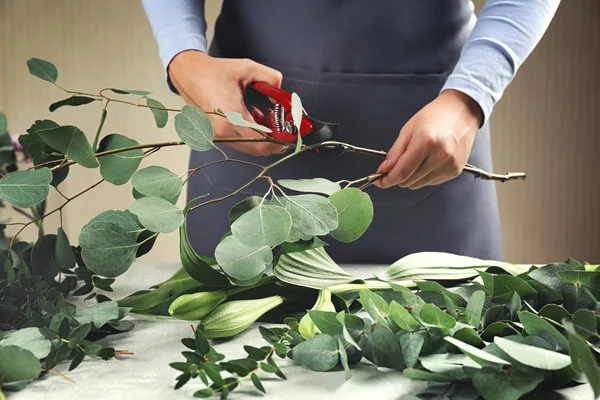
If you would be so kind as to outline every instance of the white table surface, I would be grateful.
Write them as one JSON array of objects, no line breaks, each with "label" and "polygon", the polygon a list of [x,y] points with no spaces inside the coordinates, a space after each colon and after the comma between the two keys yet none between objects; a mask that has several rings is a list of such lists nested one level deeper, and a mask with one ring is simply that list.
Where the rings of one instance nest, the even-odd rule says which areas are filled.
[{"label": "white table surface", "polygon": [[[100,344],[134,352],[134,356],[123,356],[106,361],[96,357],[88,358],[73,371],[68,372],[68,362],[54,368],[72,379],[73,383],[51,373],[36,381],[20,392],[5,392],[9,400],[79,400],[192,399],[193,392],[205,387],[199,379],[190,381],[181,389],[174,391],[175,378],[180,373],[169,366],[170,362],[185,360],[180,353],[186,349],[179,340],[184,337],[192,337],[190,323],[167,318],[131,315],[126,318],[135,321],[135,328],[131,331],[101,339]],[[415,395],[424,385],[420,382],[406,379],[398,371],[380,370],[368,362],[352,367],[353,374],[351,379],[345,381],[343,370],[324,373],[311,371],[290,361],[275,358],[288,380],[284,381],[272,374],[260,374],[267,394],[262,394],[248,381],[229,395],[229,399],[358,399],[397,400],[416,399]],[[178,269],[178,265],[137,263],[113,285],[115,291],[110,298],[118,299],[137,290],[145,289],[170,277]],[[247,344],[259,347],[266,344],[255,327],[251,327],[234,339],[214,347],[229,358],[247,356],[242,346]],[[552,392],[528,398],[593,400],[593,393],[589,385],[580,385],[576,387]],[[362,267],[350,266],[345,268],[356,275],[366,277],[384,269],[379,267]]]}]

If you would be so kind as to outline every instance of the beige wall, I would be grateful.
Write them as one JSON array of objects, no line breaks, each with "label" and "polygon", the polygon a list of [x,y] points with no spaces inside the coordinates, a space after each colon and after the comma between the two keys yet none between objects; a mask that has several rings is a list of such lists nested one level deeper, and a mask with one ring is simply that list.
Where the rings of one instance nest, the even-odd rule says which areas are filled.
[{"label": "beige wall", "polygon": [[[496,109],[492,119],[495,171],[526,171],[529,176],[527,182],[500,184],[499,190],[506,258],[514,262],[543,262],[571,256],[600,263],[600,176],[597,172],[597,153],[600,147],[596,118],[599,109],[594,96],[600,91],[600,18],[600,3],[596,0],[564,1],[544,40],[523,67]],[[12,133],[23,133],[37,118],[51,118],[60,123],[77,125],[92,138],[97,126],[101,107],[91,105],[49,113],[47,105],[65,96],[58,89],[29,75],[25,63],[30,56],[47,59],[58,65],[60,85],[74,90],[95,91],[108,86],[149,90],[166,105],[180,108],[182,101],[167,90],[155,42],[139,0],[0,0],[0,110],[6,113]],[[66,230],[72,240],[76,240],[79,228],[98,213],[109,208],[123,209],[132,201],[130,184],[120,187],[105,184],[67,206],[63,215]],[[149,110],[111,104],[104,132],[125,134],[143,143],[176,139],[172,124],[161,130],[155,128]],[[188,150],[182,147],[162,149],[143,165],[159,164],[181,173],[187,169]],[[161,236],[155,248],[145,259],[159,261],[178,261],[178,242],[177,233]],[[100,178],[98,172],[75,167],[62,191],[73,194]],[[220,1],[208,2],[208,22],[211,27],[218,12]],[[58,204],[59,198],[54,193],[50,199],[51,207]],[[52,218],[47,229],[55,229],[58,219]]]}]

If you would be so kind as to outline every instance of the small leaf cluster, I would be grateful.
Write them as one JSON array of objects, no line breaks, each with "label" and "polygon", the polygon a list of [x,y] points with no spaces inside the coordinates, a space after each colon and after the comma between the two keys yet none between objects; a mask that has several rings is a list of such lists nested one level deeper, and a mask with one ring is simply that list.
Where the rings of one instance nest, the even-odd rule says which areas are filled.
[{"label": "small leaf cluster", "polygon": [[261,334],[268,344],[259,348],[248,345],[244,347],[248,357],[228,360],[226,356],[216,351],[209,343],[202,329],[196,329],[194,338],[184,338],[181,343],[190,350],[181,353],[187,361],[181,362],[174,362],[169,365],[182,373],[176,379],[175,389],[179,389],[192,379],[197,378],[201,380],[206,387],[195,392],[193,397],[200,398],[206,398],[219,394],[221,399],[226,399],[230,393],[241,386],[243,380],[250,379],[255,388],[266,394],[266,391],[260,378],[259,372],[274,374],[285,381],[285,376],[276,363],[274,356],[284,359],[288,352],[288,348],[302,342],[302,338],[298,332],[298,321],[292,318],[286,318],[286,328],[271,328],[259,327]]},{"label": "small leaf cluster", "polygon": [[81,280],[89,280],[99,288],[110,289],[110,283],[90,274],[84,266],[75,266],[78,249],[70,246],[64,233],[60,228],[58,233],[41,236],[35,243],[17,242],[10,248],[0,250],[0,381],[4,389],[21,390],[31,381],[40,377],[60,363],[70,360],[69,371],[75,368],[88,356],[97,356],[108,359],[115,355],[115,350],[109,347],[105,348],[93,342],[100,337],[131,330],[134,323],[123,320],[129,310],[118,306],[116,302],[96,296],[97,304],[85,307],[77,307],[65,299],[82,283],[86,286]]},{"label": "small leaf cluster", "polygon": [[427,390],[438,394],[451,393],[458,398],[468,393],[488,399],[517,399],[539,388],[560,388],[585,382],[591,384],[596,397],[600,397],[600,369],[598,365],[600,336],[598,325],[600,286],[600,273],[595,266],[582,265],[572,259],[565,262],[535,267],[517,276],[510,275],[499,269],[479,272],[479,277],[468,283],[448,288],[431,281],[418,281],[416,292],[395,284],[392,291],[378,292],[361,289],[359,299],[365,318],[346,311],[335,312],[312,310],[308,312],[320,333],[292,348],[290,358],[314,371],[328,371],[340,366],[347,370],[346,376],[350,377],[349,365],[365,359],[377,366],[395,369],[412,379],[427,381],[431,385]]}]

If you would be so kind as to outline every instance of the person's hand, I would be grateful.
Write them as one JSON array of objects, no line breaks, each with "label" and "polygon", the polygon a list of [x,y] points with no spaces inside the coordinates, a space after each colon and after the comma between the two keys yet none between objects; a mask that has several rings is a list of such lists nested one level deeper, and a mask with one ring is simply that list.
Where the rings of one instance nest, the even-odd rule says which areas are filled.
[{"label": "person's hand", "polygon": [[[255,109],[251,115],[244,103],[243,94],[248,85],[257,81],[263,81],[277,87],[281,87],[282,79],[282,74],[278,71],[247,59],[229,59],[212,57],[200,51],[191,50],[179,53],[172,61],[169,66],[169,75],[171,82],[187,103],[195,105],[204,111],[212,111],[219,108],[225,111],[232,111],[240,113],[245,120],[265,125],[265,118],[259,110]],[[225,118],[221,116],[209,114],[214,130],[215,137],[224,138],[262,138],[261,134],[249,128],[234,126]],[[229,146],[242,152],[257,156],[266,156],[271,154],[280,153],[285,150],[284,146],[272,143],[225,143]]]},{"label": "person's hand", "polygon": [[384,177],[373,183],[379,188],[388,188],[396,185],[412,189],[417,189],[430,185],[438,185],[456,177],[461,173],[468,160],[476,133],[481,124],[482,116],[481,110],[477,103],[468,96],[460,92],[452,90],[445,90],[434,100],[423,108],[408,121],[401,130],[399,137],[389,151],[385,161],[379,167],[377,174],[387,173]]}]

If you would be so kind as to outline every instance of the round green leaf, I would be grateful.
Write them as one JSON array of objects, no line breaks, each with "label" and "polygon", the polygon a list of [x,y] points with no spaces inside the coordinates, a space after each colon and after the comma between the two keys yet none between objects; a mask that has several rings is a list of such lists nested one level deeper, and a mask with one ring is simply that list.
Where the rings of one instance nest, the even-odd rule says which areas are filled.
[{"label": "round green leaf", "polygon": [[60,152],[77,163],[86,168],[95,168],[99,165],[91,146],[86,136],[81,130],[74,126],[66,125],[68,126],[58,126],[54,128],[37,131],[39,136],[47,145]]},{"label": "round green leaf", "polygon": [[257,247],[269,245],[270,246],[276,246],[284,242],[287,238],[290,232],[292,221],[290,214],[282,207],[263,204],[245,213],[234,222],[231,226],[232,234],[242,243],[247,246]]},{"label": "round green leaf", "polygon": [[89,269],[95,273],[107,277],[115,277],[121,275],[129,269],[135,258],[138,245],[134,237],[120,225],[114,222],[92,221],[84,226],[81,231],[79,237],[79,243],[82,249],[82,258]]},{"label": "round green leaf", "polygon": [[24,208],[31,208],[38,204],[47,198],[52,180],[52,172],[47,168],[41,168],[39,169],[10,172],[0,179],[0,199],[8,202],[17,207]]},{"label": "round green leaf", "polygon": [[113,223],[118,225],[131,235],[134,240],[137,239],[142,229],[140,227],[136,221],[134,215],[127,211],[115,210],[108,210],[101,213],[92,219],[88,224],[96,222],[108,222]]},{"label": "round green leaf", "polygon": [[528,335],[536,335],[541,337],[548,341],[552,345],[555,350],[560,351],[560,350],[567,351],[568,349],[568,340],[551,324],[543,318],[528,311],[524,311],[522,312],[518,312],[518,317]]},{"label": "round green leaf", "polygon": [[39,360],[45,357],[50,353],[51,347],[51,342],[40,333],[39,328],[35,327],[31,327],[18,330],[7,335],[4,339],[0,340],[0,346],[17,346],[27,350],[34,354]]},{"label": "round green leaf", "polygon": [[168,120],[168,112],[165,108],[163,104],[156,100],[147,97],[146,101],[148,106],[155,107],[161,107],[159,108],[150,108],[151,111],[155,119],[155,122],[158,128],[163,128],[166,124]]},{"label": "round green leaf", "polygon": [[287,241],[290,242],[296,242],[300,240],[308,240],[316,236],[322,236],[327,234],[338,227],[337,210],[326,197],[310,194],[306,195],[290,196],[277,197],[271,204],[278,203],[288,211],[292,219],[292,226]]},{"label": "round green leaf", "polygon": [[545,370],[559,370],[568,367],[571,363],[571,358],[567,355],[541,348],[520,343],[500,337],[495,337],[494,342],[498,347],[508,355],[520,363],[535,368]]},{"label": "round green leaf", "polygon": [[342,189],[338,183],[327,180],[323,178],[314,178],[312,179],[297,179],[299,180],[282,179],[278,181],[279,184],[289,189],[300,192],[315,193],[320,193],[330,195]]},{"label": "round green leaf", "polygon": [[466,308],[465,313],[466,323],[474,327],[478,328],[481,322],[482,313],[485,302],[485,297],[486,293],[482,290],[477,290],[479,291],[474,292],[469,301]]},{"label": "round green leaf", "polygon": [[[128,182],[139,166],[144,155],[142,149],[136,149],[103,156],[98,158],[100,165],[100,173],[105,180],[115,185],[122,185]],[[100,143],[98,151],[102,152],[140,145],[138,142],[123,135],[117,134],[111,134],[103,138]]]},{"label": "round green leaf", "polygon": [[196,106],[187,104],[183,107],[181,112],[176,115],[174,119],[175,129],[181,140],[194,150],[199,151],[206,151],[214,148],[213,139],[214,133],[212,123],[206,114]]},{"label": "round green leaf", "polygon": [[266,265],[271,263],[273,259],[273,255],[269,246],[250,247],[243,244],[234,236],[228,236],[220,242],[215,251],[215,258],[225,273],[234,280],[246,283],[252,281],[258,280],[266,268]]},{"label": "round green leaf", "polygon": [[15,346],[0,346],[0,380],[4,383],[32,380],[38,378],[41,372],[41,366],[37,357],[31,351]]},{"label": "round green leaf", "polygon": [[332,237],[341,242],[351,242],[356,240],[361,237],[370,225],[373,219],[373,205],[369,196],[362,191],[356,188],[346,188],[332,194],[329,199],[336,209],[338,214],[338,225],[336,229],[329,233]]},{"label": "round green leaf", "polygon": [[183,211],[178,208],[167,200],[157,197],[145,197],[137,200],[129,206],[128,210],[137,216],[144,227],[153,232],[168,233],[177,230],[184,222],[184,218]]},{"label": "round green leaf", "polygon": [[37,58],[32,58],[27,61],[27,65],[30,73],[35,76],[43,80],[53,83],[55,83],[58,77],[58,73],[56,67],[50,62]]},{"label": "round green leaf", "polygon": [[294,361],[311,369],[311,370],[324,372],[333,369],[339,363],[339,355],[337,342],[332,336],[324,334],[319,334],[303,342],[294,347],[291,351],[291,356]]},{"label": "round green leaf", "polygon": [[262,201],[262,198],[258,196],[251,196],[239,202],[232,207],[229,213],[230,226],[240,217],[247,212],[260,205]]}]

